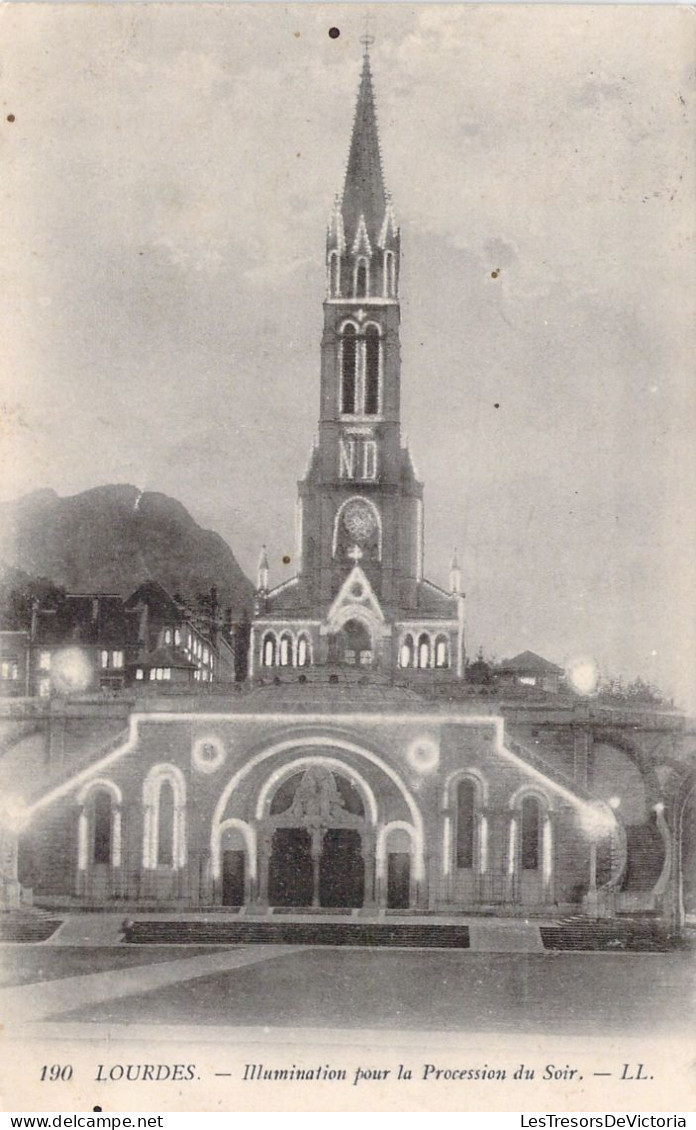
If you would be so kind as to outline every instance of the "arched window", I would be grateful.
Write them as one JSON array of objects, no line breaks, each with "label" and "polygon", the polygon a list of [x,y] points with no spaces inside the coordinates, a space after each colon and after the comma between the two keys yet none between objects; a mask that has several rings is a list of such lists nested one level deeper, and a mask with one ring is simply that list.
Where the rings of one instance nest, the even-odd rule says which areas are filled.
[{"label": "arched window", "polygon": [[161,866],[180,868],[185,865],[187,852],[186,838],[186,782],[183,774],[177,766],[162,763],[152,767],[144,780],[142,801],[144,812],[143,845],[143,868],[151,870]]},{"label": "arched window", "polygon": [[341,410],[342,414],[354,415],[356,411],[356,374],[357,352],[356,330],[353,325],[347,324],[342,331],[341,348],[342,359],[341,368],[342,379],[341,386]]},{"label": "arched window", "polygon": [[419,638],[418,642],[417,667],[424,669],[430,667],[430,638],[427,633],[423,633]]},{"label": "arched window", "polygon": [[341,265],[339,252],[334,250],[330,253],[329,262],[329,293],[331,297],[336,297],[340,296],[340,283]]},{"label": "arched window", "polygon": [[158,802],[157,866],[172,866],[174,859],[173,847],[174,833],[174,816],[175,802],[172,784],[167,780],[163,780],[159,791]]},{"label": "arched window", "polygon": [[383,289],[384,293],[384,297],[395,297],[396,290],[395,281],[395,260],[393,251],[385,251],[383,262],[384,284]]},{"label": "arched window", "polygon": [[370,666],[373,661],[373,651],[370,633],[362,622],[355,620],[346,621],[337,638],[338,662],[351,666]]},{"label": "arched window", "polygon": [[524,798],[521,808],[521,865],[524,870],[537,870],[539,866],[540,854],[540,805],[536,797],[529,796]]},{"label": "arched window", "polygon": [[279,654],[279,662],[280,666],[288,666],[292,665],[292,638],[290,634],[286,632],[280,637]]},{"label": "arched window", "polygon": [[363,298],[368,296],[369,288],[369,268],[367,260],[361,256],[356,265],[355,274],[354,297],[359,298]]},{"label": "arched window", "polygon": [[438,668],[445,668],[449,667],[449,647],[447,638],[444,636],[439,636],[436,641],[435,646],[435,666]]},{"label": "arched window", "polygon": [[376,415],[379,411],[380,359],[380,338],[378,328],[373,325],[367,325],[365,333],[365,378],[364,411],[366,415]]},{"label": "arched window", "polygon": [[303,634],[299,636],[297,647],[297,667],[303,667],[307,665],[309,661],[309,642],[307,637]]},{"label": "arched window", "polygon": [[95,794],[93,805],[93,863],[111,865],[112,857],[112,799],[108,792],[102,790]]},{"label": "arched window", "polygon": [[406,635],[401,645],[399,657],[399,664],[401,668],[408,668],[414,665],[414,643],[413,638],[410,634]]},{"label": "arched window", "polygon": [[471,869],[474,865],[475,821],[476,791],[472,781],[465,779],[458,783],[457,790],[456,823],[456,866],[461,869]]},{"label": "arched window", "polygon": [[266,667],[272,667],[275,663],[275,645],[276,641],[273,633],[269,632],[264,636],[262,646],[262,664]]}]

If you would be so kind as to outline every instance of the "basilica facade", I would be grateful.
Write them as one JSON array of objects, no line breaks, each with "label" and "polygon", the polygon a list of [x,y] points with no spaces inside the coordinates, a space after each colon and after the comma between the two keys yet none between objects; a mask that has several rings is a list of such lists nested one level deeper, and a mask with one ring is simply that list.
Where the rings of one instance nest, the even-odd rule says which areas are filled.
[{"label": "basilica facade", "polygon": [[497,699],[438,694],[443,682],[464,685],[464,601],[456,558],[446,592],[423,576],[423,489],[401,435],[399,323],[400,236],[383,177],[369,58],[365,55],[343,193],[335,202],[326,245],[327,289],[321,352],[319,436],[298,493],[298,575],[273,589],[265,551],[261,557],[249,657],[249,682],[232,697],[152,697],[128,706],[46,702],[44,734],[38,715],[2,717],[5,752],[0,760],[2,899],[10,906],[31,894],[39,904],[270,912],[572,914],[611,915],[620,910],[672,914],[680,893],[678,862],[689,768],[666,754],[663,767],[636,747],[634,719],[624,727],[574,700],[506,712]]}]

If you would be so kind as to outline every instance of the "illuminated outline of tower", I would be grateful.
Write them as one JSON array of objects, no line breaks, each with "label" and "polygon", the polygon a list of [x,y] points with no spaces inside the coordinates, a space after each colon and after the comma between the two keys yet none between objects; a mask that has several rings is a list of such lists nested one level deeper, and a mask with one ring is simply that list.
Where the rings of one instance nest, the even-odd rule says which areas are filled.
[{"label": "illuminated outline of tower", "polygon": [[261,678],[278,668],[303,668],[306,672],[359,668],[420,684],[464,676],[463,596],[456,554],[451,566],[449,593],[423,578],[423,490],[400,430],[400,233],[384,181],[367,37],[343,193],[336,197],[326,239],[327,288],[322,339],[319,431],[299,493],[297,508],[298,574],[270,590],[268,557],[264,546],[259,563],[255,614],[250,643],[250,674]]}]

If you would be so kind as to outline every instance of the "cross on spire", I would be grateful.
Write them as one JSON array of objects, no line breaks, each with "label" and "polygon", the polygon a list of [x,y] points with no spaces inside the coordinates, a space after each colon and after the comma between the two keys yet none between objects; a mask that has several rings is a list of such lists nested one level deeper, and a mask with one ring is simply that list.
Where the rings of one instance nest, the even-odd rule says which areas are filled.
[{"label": "cross on spire", "polygon": [[364,46],[364,54],[369,56],[369,48],[375,41],[375,37],[370,34],[370,15],[368,11],[365,16],[365,30],[364,35],[360,37],[360,41]]},{"label": "cross on spire", "polygon": [[356,543],[351,549],[347,551],[347,557],[349,558],[356,564],[362,559],[363,555],[362,551]]}]

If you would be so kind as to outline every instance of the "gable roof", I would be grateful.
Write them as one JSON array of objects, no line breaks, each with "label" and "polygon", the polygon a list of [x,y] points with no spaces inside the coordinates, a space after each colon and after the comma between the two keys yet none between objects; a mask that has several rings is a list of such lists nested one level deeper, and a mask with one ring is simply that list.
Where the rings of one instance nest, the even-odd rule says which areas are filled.
[{"label": "gable roof", "polygon": [[53,609],[39,609],[35,620],[35,631],[32,642],[39,646],[73,642],[121,646],[137,642],[137,614],[126,607],[121,597],[116,595],[95,593],[91,594],[67,594]]},{"label": "gable roof", "polygon": [[383,624],[385,618],[378,600],[367,577],[361,567],[356,563],[346,578],[328,612],[325,620],[331,626],[340,627],[348,620],[354,618],[371,620]]},{"label": "gable roof", "polygon": [[528,650],[526,650],[512,658],[504,660],[500,663],[499,670],[519,673],[542,674],[550,674],[563,675],[563,668]]}]

